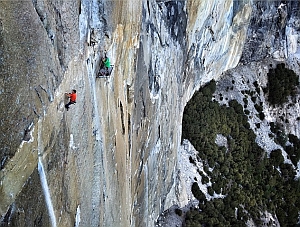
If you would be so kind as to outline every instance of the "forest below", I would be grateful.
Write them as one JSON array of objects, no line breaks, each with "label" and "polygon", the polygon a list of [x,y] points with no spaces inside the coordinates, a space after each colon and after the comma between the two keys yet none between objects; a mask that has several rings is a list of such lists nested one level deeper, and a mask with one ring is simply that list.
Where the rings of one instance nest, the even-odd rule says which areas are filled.
[{"label": "forest below", "polygon": [[[203,162],[204,166],[204,171],[197,169],[202,179],[196,179],[192,186],[192,192],[199,201],[199,208],[193,208],[186,213],[184,227],[217,226],[246,226],[247,221],[251,220],[258,226],[262,226],[263,219],[266,212],[276,215],[281,227],[297,226],[300,209],[300,180],[295,178],[296,174],[295,167],[300,159],[300,140],[294,135],[285,133],[281,125],[276,122],[270,122],[271,133],[269,135],[288,155],[289,162],[285,161],[281,149],[274,150],[269,154],[262,149],[255,141],[256,135],[250,128],[248,121],[249,113],[247,109],[247,100],[244,98],[244,107],[235,100],[230,100],[227,105],[221,105],[213,99],[216,88],[216,81],[212,81],[196,92],[185,108],[182,125],[182,139],[188,139],[198,152],[196,161],[190,156],[190,163]],[[285,68],[284,64],[280,64],[274,69],[270,70],[268,77],[268,86],[264,90],[271,105],[280,105],[286,101],[288,97],[295,95],[298,84],[298,76],[290,70]],[[226,197],[208,200],[199,187],[200,184],[207,185],[208,193],[212,196],[220,193]],[[215,141],[218,134],[227,139],[227,146],[218,146]],[[265,115],[259,102],[255,107],[258,113],[258,117],[263,120]],[[245,96],[251,96],[252,91],[243,91]]]}]

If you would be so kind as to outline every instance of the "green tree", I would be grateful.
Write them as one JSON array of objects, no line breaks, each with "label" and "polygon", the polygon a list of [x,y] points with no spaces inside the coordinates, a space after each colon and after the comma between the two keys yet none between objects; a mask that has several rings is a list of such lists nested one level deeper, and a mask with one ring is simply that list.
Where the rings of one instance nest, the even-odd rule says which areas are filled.
[{"label": "green tree", "polygon": [[282,155],[282,151],[279,149],[275,149],[277,150],[273,150],[270,154],[270,157],[273,162],[273,163],[275,166],[279,166],[282,162],[283,164],[284,158]]}]

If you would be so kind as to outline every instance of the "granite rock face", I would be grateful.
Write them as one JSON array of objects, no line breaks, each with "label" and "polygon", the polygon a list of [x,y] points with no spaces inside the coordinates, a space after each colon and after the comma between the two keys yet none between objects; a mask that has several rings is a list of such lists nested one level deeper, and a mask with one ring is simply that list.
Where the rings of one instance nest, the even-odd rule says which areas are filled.
[{"label": "granite rock face", "polygon": [[[0,1],[0,108],[1,135],[0,152],[0,226],[53,226],[53,217],[57,226],[154,226],[159,214],[175,204],[182,206],[188,204],[188,198],[182,190],[182,183],[178,176],[178,153],[181,142],[181,120],[185,104],[199,87],[212,79],[218,80],[223,72],[237,66],[241,57],[244,64],[270,56],[278,61],[278,56],[296,65],[297,60],[292,60],[298,49],[299,3],[289,2],[280,9],[278,3],[222,0],[188,1],[142,1],[137,4],[135,0],[117,1],[82,0],[78,1],[35,0],[31,1]],[[101,59],[106,53],[115,67],[109,78],[96,78]],[[43,164],[51,197],[51,205],[44,199],[45,188],[40,182],[42,175],[38,166],[39,159]],[[77,103],[66,112],[63,105],[68,101],[63,93],[77,89]],[[286,36],[289,43],[288,55],[282,55]],[[273,26],[268,18],[276,18],[277,23]],[[262,25],[254,23],[259,17]],[[251,40],[251,36],[255,36],[255,46]],[[274,36],[274,42],[266,43]],[[49,211],[53,205],[53,215]],[[271,47],[266,51],[266,44]]]},{"label": "granite rock face", "polygon": [[270,58],[279,61],[284,61],[293,54],[296,52],[293,49],[297,47],[291,46],[291,40],[296,38],[292,36],[297,36],[299,28],[299,1],[288,1],[288,4],[284,4],[279,1],[258,1],[253,4],[253,12],[249,27],[247,34],[247,39],[241,60],[242,63],[248,63],[254,61],[260,61],[266,58]]}]

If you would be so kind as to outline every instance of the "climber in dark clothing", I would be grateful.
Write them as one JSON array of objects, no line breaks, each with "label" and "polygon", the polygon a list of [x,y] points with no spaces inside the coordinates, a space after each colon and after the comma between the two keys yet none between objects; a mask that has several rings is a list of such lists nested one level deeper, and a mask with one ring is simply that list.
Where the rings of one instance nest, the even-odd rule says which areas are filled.
[{"label": "climber in dark clothing", "polygon": [[97,74],[96,78],[110,76],[111,72],[113,68],[113,64],[112,66],[110,62],[110,59],[107,57],[106,52],[104,56],[101,60],[100,68]]},{"label": "climber in dark clothing", "polygon": [[76,90],[74,89],[73,88],[72,93],[65,93],[68,97],[69,98],[69,102],[65,105],[65,107],[67,110],[68,112],[69,107],[71,104],[75,104],[76,102],[77,95],[76,94]]},{"label": "climber in dark clothing", "polygon": [[100,75],[98,76],[105,76],[109,75],[109,71],[108,71],[110,67],[111,67],[109,58],[106,56],[102,58],[101,66],[99,72]]}]

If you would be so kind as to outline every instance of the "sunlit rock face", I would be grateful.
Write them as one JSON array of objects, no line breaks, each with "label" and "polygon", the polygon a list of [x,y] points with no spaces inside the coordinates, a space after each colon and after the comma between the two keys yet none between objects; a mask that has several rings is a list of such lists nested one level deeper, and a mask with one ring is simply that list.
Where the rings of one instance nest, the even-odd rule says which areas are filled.
[{"label": "sunlit rock face", "polygon": [[[218,79],[223,72],[238,65],[247,35],[251,13],[255,6],[249,1],[198,1],[142,1],[137,4],[136,0],[118,1],[55,1],[1,1],[0,6],[1,76],[0,87],[1,127],[0,218],[1,226],[53,226],[49,202],[45,202],[44,189],[39,182],[42,175],[37,168],[40,157],[44,167],[57,226],[154,226],[159,214],[174,204],[185,206],[189,199],[183,191],[178,175],[178,152],[181,141],[181,120],[184,106],[196,89],[211,79]],[[110,78],[95,78],[101,58],[106,50],[115,68]],[[78,94],[77,103],[66,112],[63,105],[68,101],[63,93],[76,89]],[[253,60],[244,52],[245,61]],[[291,48],[296,53],[296,46]]]},{"label": "sunlit rock face", "polygon": [[217,79],[221,72],[235,66],[242,51],[247,29],[244,25],[249,21],[251,13],[251,5],[245,3],[233,16],[233,1],[191,1],[187,4],[181,1],[162,2],[144,2],[143,7],[143,13],[140,48],[137,66],[137,74],[135,80],[135,106],[133,118],[132,151],[132,169],[138,170],[133,176],[133,190],[135,188],[134,213],[137,226],[152,226],[158,214],[175,204],[182,206],[188,204],[188,197],[182,193],[182,187],[178,178],[177,165],[177,152],[180,146],[181,134],[181,121],[183,109],[185,104],[196,89],[206,82],[214,78]]}]

